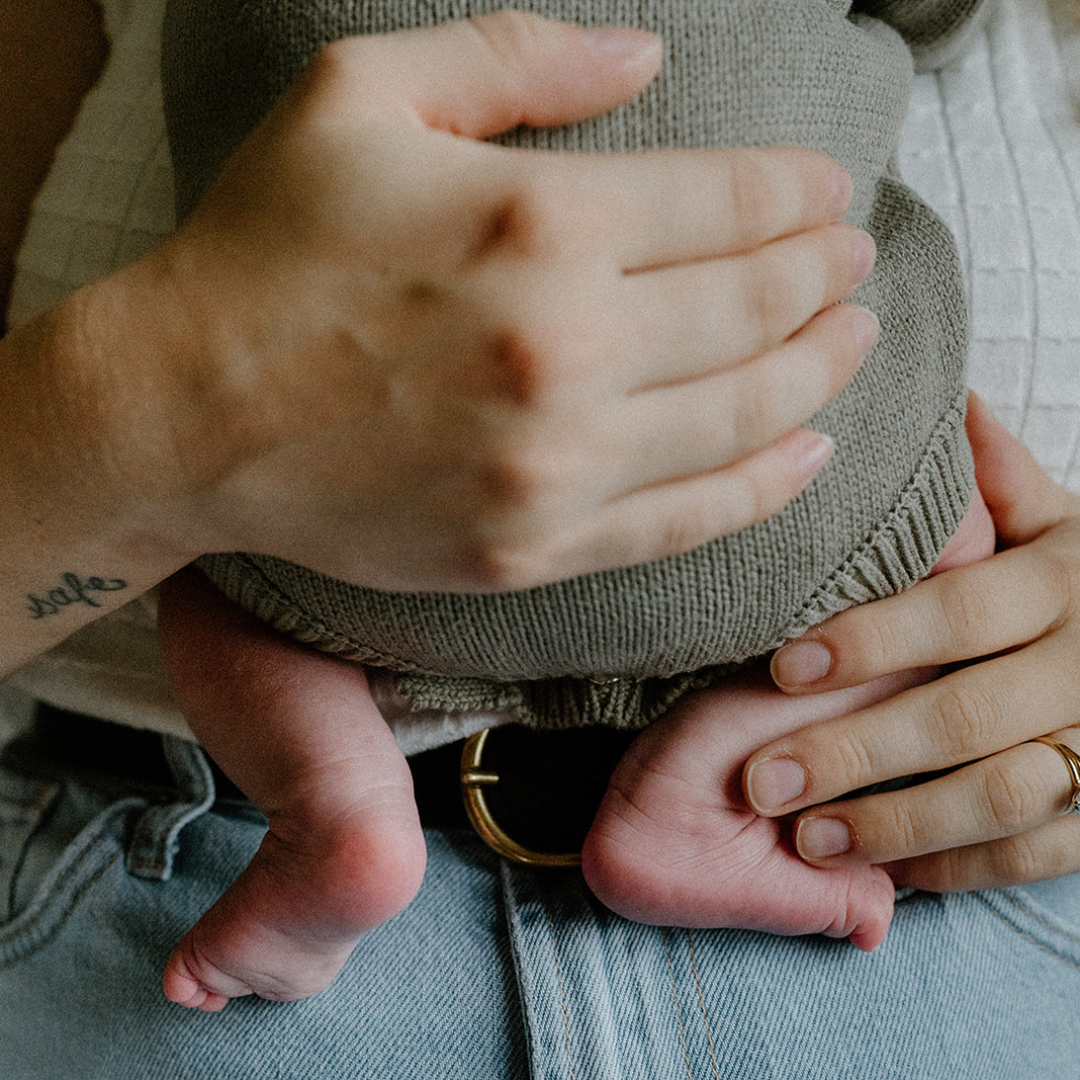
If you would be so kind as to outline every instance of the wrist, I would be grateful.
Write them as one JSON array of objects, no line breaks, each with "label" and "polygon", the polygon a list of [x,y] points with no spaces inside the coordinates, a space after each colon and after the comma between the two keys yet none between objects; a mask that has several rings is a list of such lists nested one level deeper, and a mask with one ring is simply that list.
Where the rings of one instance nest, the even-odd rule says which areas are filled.
[{"label": "wrist", "polygon": [[35,435],[40,442],[37,457],[54,519],[90,538],[98,536],[152,566],[181,565],[199,552],[185,550],[172,526],[182,512],[183,492],[189,487],[190,456],[176,451],[184,411],[198,404],[179,393],[186,361],[182,330],[151,263],[139,263],[72,295],[46,315],[41,350],[47,362],[36,365],[28,390],[37,400],[48,402],[48,416]]},{"label": "wrist", "polygon": [[[250,403],[240,399],[252,389],[236,374],[238,346],[229,330],[236,313],[226,297],[216,295],[206,268],[214,263],[177,235],[137,262],[71,297],[55,314],[54,349],[62,387],[56,390],[71,425],[80,413],[89,419],[78,454],[82,475],[93,476],[102,496],[116,512],[111,523],[120,541],[141,559],[173,569],[208,551],[233,547],[239,542],[220,507],[219,489],[243,459],[258,452],[251,445]],[[72,447],[62,440],[53,457],[64,464]]]},{"label": "wrist", "polygon": [[161,577],[225,541],[206,521],[207,492],[237,454],[235,425],[224,423],[222,379],[211,343],[193,322],[190,303],[177,284],[172,266],[157,250],[128,267],[78,291],[4,339],[0,383],[7,468],[0,464],[0,492],[11,491],[10,505],[21,502],[54,535],[119,548]]},{"label": "wrist", "polygon": [[144,355],[148,320],[139,312],[138,291],[128,282],[111,280],[77,293],[0,341],[0,503],[4,508],[0,554],[0,674],[7,673],[83,626],[125,603],[183,565],[193,553],[174,543],[156,512],[175,500],[176,472],[168,468],[161,418],[153,408],[161,386]]}]

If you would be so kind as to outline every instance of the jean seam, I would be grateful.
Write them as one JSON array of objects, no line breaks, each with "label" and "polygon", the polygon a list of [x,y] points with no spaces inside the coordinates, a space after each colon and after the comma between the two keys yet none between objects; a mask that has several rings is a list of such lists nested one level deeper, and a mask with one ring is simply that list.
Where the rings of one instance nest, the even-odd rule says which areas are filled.
[{"label": "jean seam", "polygon": [[34,820],[20,847],[18,855],[7,872],[9,876],[7,894],[0,903],[0,912],[3,912],[3,922],[8,922],[11,915],[15,910],[19,875],[23,869],[30,846],[41,830],[44,822],[62,794],[63,786],[57,783],[51,783],[41,780],[34,780],[34,797],[21,799],[5,796],[5,802],[18,807],[24,812],[36,814]]},{"label": "jean seam", "polygon": [[[982,906],[1007,927],[1016,935],[1042,951],[1075,969],[1080,970],[1080,963],[1062,954],[1050,945],[1040,941],[1030,934],[1012,924],[984,898],[976,892],[967,894],[976,899]],[[1028,917],[1056,933],[1061,933],[1056,927],[1051,926],[1032,912],[1025,909],[1010,897],[1006,896],[1016,907]]]},{"label": "jean seam", "polygon": [[661,927],[661,940],[666,959],[673,1006],[679,1033],[688,1080],[693,1080],[687,1040],[680,1007],[674,973],[674,966],[671,954],[667,929]]},{"label": "jean seam", "polygon": [[720,1080],[720,1076],[713,1038],[701,981],[699,976],[692,934],[690,929],[686,929],[686,934],[689,951],[690,963],[705,1031],[714,1080]]},{"label": "jean seam", "polygon": [[[76,847],[71,847],[44,880],[31,905],[0,930],[0,969],[21,961],[49,943],[59,932],[89,889],[122,858],[122,848],[118,845],[103,854],[98,849],[116,821],[145,806],[144,800],[132,798],[120,801],[104,812],[82,836]],[[56,903],[62,899],[62,907]]]},{"label": "jean seam", "polygon": [[1076,944],[1080,944],[1080,935],[1072,933],[1052,923],[1025,905],[1010,892],[1005,891],[1002,896],[1024,914],[1035,921],[1048,930]]},{"label": "jean seam", "polygon": [[565,989],[562,968],[553,925],[549,911],[545,905],[543,909],[554,961],[561,1005],[567,1062],[569,1070],[570,1080],[577,1080],[572,1052],[568,1004]]}]

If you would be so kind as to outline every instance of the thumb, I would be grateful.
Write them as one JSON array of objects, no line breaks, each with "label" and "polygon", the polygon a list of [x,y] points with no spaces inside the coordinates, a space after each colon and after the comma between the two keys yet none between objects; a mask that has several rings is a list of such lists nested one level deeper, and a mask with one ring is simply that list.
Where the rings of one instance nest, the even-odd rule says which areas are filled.
[{"label": "thumb", "polygon": [[353,108],[395,113],[432,128],[481,139],[523,125],[542,127],[570,123],[603,114],[637,93],[655,77],[662,59],[662,44],[657,36],[637,29],[610,27],[590,29],[515,11],[502,11],[468,20],[445,23],[437,27],[345,39],[327,49],[348,65],[351,78],[337,81],[337,88],[351,94]]},{"label": "thumb", "polygon": [[989,510],[999,537],[1010,547],[1028,542],[1059,522],[1068,512],[1070,497],[1066,491],[1052,481],[1028,449],[999,422],[981,399],[972,392],[968,401],[966,428],[974,459],[977,483]]}]

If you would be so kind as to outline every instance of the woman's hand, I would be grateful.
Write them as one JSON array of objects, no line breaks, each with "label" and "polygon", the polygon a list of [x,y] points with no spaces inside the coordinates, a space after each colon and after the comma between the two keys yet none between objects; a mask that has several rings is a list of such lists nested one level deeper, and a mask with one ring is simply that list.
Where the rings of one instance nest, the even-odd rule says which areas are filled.
[{"label": "woman's hand", "polygon": [[174,435],[177,454],[201,485],[165,523],[192,551],[257,549],[363,584],[391,589],[483,591],[523,587],[680,551],[762,519],[795,495],[830,455],[825,439],[797,427],[846,383],[877,332],[873,319],[851,306],[834,307],[868,271],[873,257],[868,237],[836,221],[848,202],[848,180],[833,162],[800,150],[581,155],[523,152],[476,141],[511,126],[564,123],[608,110],[652,79],[660,59],[657,39],[639,32],[595,31],[506,13],[429,30],[341,41],[323,52],[229,165],[214,190],[153,265],[183,303],[201,370],[175,396],[199,407]]},{"label": "woman's hand", "polygon": [[6,510],[0,541],[0,674],[14,667],[208,551],[253,550],[288,558],[360,584],[408,590],[484,590],[522,587],[680,551],[768,516],[804,486],[830,455],[827,440],[798,426],[847,382],[877,332],[873,317],[841,301],[870,269],[873,243],[839,221],[850,197],[850,180],[834,162],[793,149],[580,156],[520,152],[478,140],[516,125],[567,123],[609,110],[650,82],[660,62],[659,41],[638,31],[592,30],[504,13],[429,30],[342,41],[324,50],[243,146],[177,236],[129,268],[81,292],[0,342],[0,503]]},{"label": "woman's hand", "polygon": [[[774,655],[773,678],[788,693],[811,693],[864,683],[886,673],[924,665],[966,663],[933,682],[849,716],[811,726],[757,751],[747,762],[743,784],[757,811],[773,816],[812,806],[795,824],[796,847],[806,860],[825,867],[849,859],[885,864],[896,882],[941,892],[1039,881],[1080,871],[1080,819],[1061,815],[1073,793],[1067,765],[1052,748],[1029,741],[1046,734],[1080,752],[1080,500],[1052,482],[1029,454],[972,395],[968,421],[978,481],[997,528],[1000,552],[989,560],[934,577],[909,592],[842,613]],[[945,774],[899,791],[829,802],[871,783],[943,769]]]}]

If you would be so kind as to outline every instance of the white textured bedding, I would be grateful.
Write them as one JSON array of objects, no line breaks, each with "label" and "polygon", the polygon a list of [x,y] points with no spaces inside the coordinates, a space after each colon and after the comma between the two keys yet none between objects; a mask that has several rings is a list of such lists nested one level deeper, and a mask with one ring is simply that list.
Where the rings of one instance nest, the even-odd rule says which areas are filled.
[{"label": "white textured bedding", "polygon": [[[1075,0],[1000,0],[998,13],[977,35],[962,58],[940,72],[918,76],[901,149],[901,172],[953,227],[967,269],[973,333],[969,380],[1011,429],[1022,437],[1054,477],[1080,494],[1080,9]],[[71,290],[138,256],[172,228],[172,188],[157,79],[159,27],[164,0],[101,0],[113,49],[106,72],[87,100],[38,200],[18,261],[10,313],[12,325],[25,320]],[[25,691],[59,705],[114,720],[183,734],[187,731],[166,690],[153,643],[153,597],[149,597],[88,628],[22,671],[0,697],[0,713]],[[406,752],[456,736],[447,717],[398,729]]]}]

